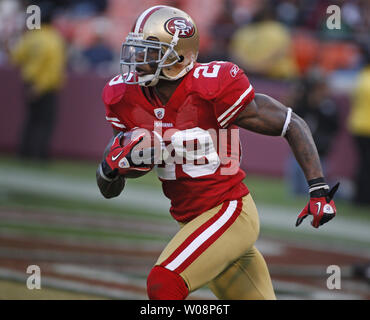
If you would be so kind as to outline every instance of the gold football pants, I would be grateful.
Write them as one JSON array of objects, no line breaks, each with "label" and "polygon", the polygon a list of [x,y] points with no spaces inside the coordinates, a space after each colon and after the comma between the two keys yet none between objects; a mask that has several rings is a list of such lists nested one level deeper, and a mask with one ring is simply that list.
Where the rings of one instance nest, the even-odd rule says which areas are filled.
[{"label": "gold football pants", "polygon": [[261,254],[254,246],[259,234],[259,221],[257,209],[250,194],[238,200],[227,201],[220,205],[203,213],[191,221],[182,225],[179,231],[168,244],[157,260],[156,265],[160,265],[179,274],[183,278],[191,292],[207,284],[219,299],[276,299],[267,266]]}]

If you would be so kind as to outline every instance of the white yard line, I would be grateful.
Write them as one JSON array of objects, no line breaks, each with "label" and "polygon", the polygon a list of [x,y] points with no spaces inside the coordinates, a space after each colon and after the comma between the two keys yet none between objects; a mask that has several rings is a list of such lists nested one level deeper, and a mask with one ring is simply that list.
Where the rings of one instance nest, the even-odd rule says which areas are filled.
[{"label": "white yard line", "polygon": [[16,250],[12,247],[2,247],[0,249],[0,259],[10,259],[14,261],[22,261],[26,260],[35,261],[51,261],[60,263],[67,262],[65,261],[81,264],[92,264],[102,266],[120,267],[129,265],[133,266],[137,265],[138,270],[142,270],[146,269],[154,263],[156,259],[148,257],[133,257],[122,254],[121,255],[117,254],[116,255],[110,254],[78,252],[67,252],[63,250],[54,249],[50,250],[42,249],[18,249]]},{"label": "white yard line", "polygon": [[301,208],[297,208],[297,212],[293,210],[257,204],[260,215],[261,226],[273,227],[277,229],[286,230],[297,234],[304,233],[315,236],[334,236],[343,239],[355,240],[363,242],[368,242],[370,245],[370,224],[368,223],[354,221],[340,216],[340,214],[336,216],[334,220],[318,229],[313,228],[310,224],[312,217],[308,217],[299,227],[295,227],[297,216]]},{"label": "white yard line", "polygon": [[164,242],[140,241],[130,239],[104,238],[98,240],[87,238],[78,238],[77,243],[75,236],[64,235],[61,237],[46,235],[28,235],[21,231],[17,230],[0,230],[0,238],[16,239],[17,240],[21,239],[27,241],[40,241],[49,243],[51,245],[61,245],[85,247],[87,249],[93,247],[102,250],[108,249],[129,250],[135,248],[138,252],[142,252],[146,253],[151,252],[162,251],[164,247]]},{"label": "white yard line", "polygon": [[[60,175],[45,173],[37,173],[24,169],[15,169],[11,167],[4,168],[0,168],[0,187],[6,191],[8,189],[13,189],[70,199],[89,201],[91,203],[104,203],[108,206],[120,207],[124,206],[149,212],[155,215],[168,215],[169,201],[160,190],[146,186],[136,186],[128,184],[122,196],[114,199],[106,200],[100,194],[97,187],[94,182],[88,182],[70,178]],[[370,224],[363,221],[356,221],[338,216],[333,221],[317,230],[311,227],[307,218],[299,228],[295,228],[295,222],[299,209],[295,210],[256,204],[260,214],[261,225],[292,233],[296,233],[297,238],[302,233],[318,237],[322,236],[359,241],[370,244]]]},{"label": "white yard line", "polygon": [[173,221],[152,221],[148,222],[136,220],[132,217],[126,217],[122,215],[109,216],[105,215],[90,215],[83,213],[70,214],[66,213],[49,211],[50,212],[42,212],[15,210],[4,210],[0,212],[0,221],[26,223],[36,223],[41,225],[58,227],[91,228],[95,230],[123,231],[130,232],[140,232],[144,234],[159,234],[166,235],[175,234],[179,228],[177,224]]},{"label": "white yard line", "polygon": [[170,207],[170,202],[162,193],[157,190],[143,186],[139,188],[131,186],[129,182],[121,196],[117,198],[108,200],[103,198],[99,191],[93,179],[91,183],[77,179],[54,174],[44,173],[37,173],[23,169],[15,169],[10,167],[6,168],[2,167],[0,170],[0,186],[5,189],[14,189],[38,193],[45,195],[56,196],[63,198],[85,200],[96,203],[105,203],[111,206],[122,208],[122,206],[130,207],[150,211],[159,211],[167,215]]},{"label": "white yard line", "polygon": [[85,279],[96,280],[118,284],[127,285],[131,285],[143,288],[143,290],[146,286],[146,279],[136,279],[131,276],[126,276],[122,273],[105,270],[94,267],[88,267],[79,265],[69,264],[52,264],[51,267],[54,272],[61,275],[74,276],[80,277]]}]

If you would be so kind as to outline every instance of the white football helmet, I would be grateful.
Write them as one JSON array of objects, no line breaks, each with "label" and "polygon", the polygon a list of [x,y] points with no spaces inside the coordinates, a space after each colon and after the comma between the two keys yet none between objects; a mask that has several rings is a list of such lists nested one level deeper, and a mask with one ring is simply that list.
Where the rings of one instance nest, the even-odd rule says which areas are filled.
[{"label": "white football helmet", "polygon": [[[123,82],[129,84],[137,84],[145,86],[153,86],[157,84],[159,79],[172,80],[176,80],[182,77],[192,69],[198,55],[199,41],[198,30],[192,18],[183,11],[173,7],[165,6],[154,6],[143,12],[137,19],[131,31],[122,46],[120,64],[121,73],[123,78]],[[136,66],[148,64],[151,66],[157,67],[154,73],[141,76],[137,74]]]}]

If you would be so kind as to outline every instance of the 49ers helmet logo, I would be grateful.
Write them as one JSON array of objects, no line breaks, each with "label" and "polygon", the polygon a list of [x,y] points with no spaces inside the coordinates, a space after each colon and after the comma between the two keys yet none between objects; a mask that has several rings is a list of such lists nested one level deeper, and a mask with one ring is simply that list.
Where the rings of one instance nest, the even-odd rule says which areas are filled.
[{"label": "49ers helmet logo", "polygon": [[165,30],[172,35],[174,35],[177,29],[180,30],[179,35],[180,38],[188,38],[194,35],[195,31],[195,28],[193,24],[189,21],[183,18],[179,17],[175,17],[170,19],[165,23]]}]

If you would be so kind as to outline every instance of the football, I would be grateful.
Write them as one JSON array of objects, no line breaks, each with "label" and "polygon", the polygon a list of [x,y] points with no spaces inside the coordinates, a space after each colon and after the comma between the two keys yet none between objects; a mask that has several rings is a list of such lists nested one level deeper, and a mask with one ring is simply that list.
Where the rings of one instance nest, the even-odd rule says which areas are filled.
[{"label": "football", "polygon": [[125,132],[120,142],[121,146],[125,147],[134,139],[140,135],[144,134],[142,140],[138,143],[135,146],[132,150],[129,155],[131,161],[135,167],[135,170],[131,170],[123,176],[127,178],[137,178],[142,176],[150,172],[153,168],[155,164],[154,158],[155,160],[156,150],[160,149],[156,146],[160,146],[158,145],[157,140],[152,132],[143,128],[135,128],[131,130],[126,132]]}]

